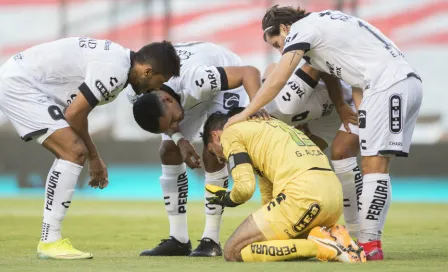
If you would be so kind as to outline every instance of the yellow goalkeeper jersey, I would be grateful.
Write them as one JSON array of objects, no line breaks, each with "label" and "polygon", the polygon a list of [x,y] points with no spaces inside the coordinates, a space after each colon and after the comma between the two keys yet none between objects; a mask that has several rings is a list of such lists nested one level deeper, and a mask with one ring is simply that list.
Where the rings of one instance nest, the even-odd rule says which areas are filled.
[{"label": "yellow goalkeeper jersey", "polygon": [[276,119],[264,120],[256,119],[235,124],[224,130],[221,136],[220,141],[222,145],[224,154],[232,168],[232,155],[243,153],[247,153],[251,159],[252,165],[248,163],[237,164],[231,171],[234,183],[230,197],[235,203],[242,203],[248,200],[252,196],[255,189],[255,182],[254,171],[261,177],[263,177],[263,182],[268,182],[272,183],[272,195],[276,195],[282,191],[287,184],[295,179],[308,170],[313,169],[317,170],[321,169],[330,170],[331,168],[327,158],[321,150],[304,134],[300,131]]}]

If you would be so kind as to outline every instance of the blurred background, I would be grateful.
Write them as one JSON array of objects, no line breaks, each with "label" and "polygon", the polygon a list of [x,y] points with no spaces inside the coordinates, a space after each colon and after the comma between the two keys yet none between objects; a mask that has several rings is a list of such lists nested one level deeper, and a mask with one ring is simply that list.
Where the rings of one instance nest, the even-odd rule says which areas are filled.
[{"label": "blurred background", "polygon": [[[319,11],[325,9],[339,9],[367,20],[381,30],[397,44],[424,80],[424,98],[420,116],[414,133],[412,150],[410,158],[393,160],[391,172],[393,176],[394,192],[393,198],[398,201],[413,201],[448,202],[448,165],[445,158],[448,151],[448,94],[444,80],[448,58],[448,0],[297,0],[293,1],[271,0],[0,0],[0,64],[13,55],[36,44],[70,36],[87,36],[100,39],[108,39],[135,50],[150,42],[165,39],[175,42],[200,41],[214,42],[230,49],[240,56],[246,64],[254,65],[262,71],[271,62],[278,60],[280,54],[265,45],[262,38],[261,19],[266,9],[275,4],[300,6],[310,11]],[[162,199],[158,178],[161,172],[159,164],[158,151],[160,136],[152,135],[139,129],[133,120],[131,106],[123,93],[114,103],[94,109],[90,117],[90,130],[109,169],[110,185],[106,190],[96,191],[86,187],[87,174],[84,169],[77,196],[114,199]],[[33,142],[23,143],[6,118],[0,113],[0,197],[31,196],[42,196],[46,176],[53,159],[51,154]],[[203,194],[203,173],[199,170],[189,172],[190,199],[201,199]]]}]

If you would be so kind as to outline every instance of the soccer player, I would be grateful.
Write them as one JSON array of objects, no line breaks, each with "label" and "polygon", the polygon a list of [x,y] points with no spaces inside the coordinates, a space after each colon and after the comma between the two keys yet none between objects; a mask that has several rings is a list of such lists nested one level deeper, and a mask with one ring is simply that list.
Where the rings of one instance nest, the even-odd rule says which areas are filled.
[{"label": "soccer player", "polygon": [[[331,145],[331,160],[334,170],[342,185],[344,204],[344,216],[348,231],[352,237],[359,237],[358,198],[362,190],[362,176],[357,163],[357,157],[359,150],[358,127],[350,123],[348,131],[341,123],[339,116],[332,102],[325,84],[320,78],[322,73],[314,69],[302,60],[293,75],[289,78],[287,83],[273,101],[266,105],[265,109],[272,116],[294,127],[298,127],[323,150]],[[344,82],[341,83],[345,101],[355,110],[352,99],[352,88]],[[273,64],[268,66],[263,76],[263,82],[278,64]],[[356,114],[353,121],[357,123]]]},{"label": "soccer player", "polygon": [[[353,87],[362,90],[362,99],[358,109],[359,121],[359,140],[361,149],[363,177],[363,189],[360,198],[360,230],[359,241],[366,251],[368,260],[380,260],[384,259],[381,241],[384,226],[391,199],[391,186],[389,172],[389,166],[392,156],[408,157],[413,132],[422,101],[422,85],[421,80],[397,46],[372,25],[361,19],[336,11],[327,10],[320,12],[308,13],[300,9],[274,6],[266,12],[262,22],[265,41],[283,50],[283,55],[278,65],[270,75],[248,107],[242,113],[235,116],[230,120],[229,125],[242,121],[275,98],[293,72],[300,60],[305,56],[314,68],[333,76],[333,80],[342,79]],[[339,101],[334,99],[335,105],[342,105],[340,95]]]},{"label": "soccer player", "polygon": [[[135,119],[141,128],[152,133],[163,133],[160,154],[162,165],[162,174],[160,180],[170,224],[170,236],[153,249],[142,252],[141,256],[173,256],[177,255],[204,256],[220,256],[222,252],[219,242],[219,235],[223,208],[218,205],[213,205],[205,201],[206,224],[199,246],[192,253],[187,224],[187,210],[188,180],[185,163],[191,168],[201,167],[200,158],[189,141],[197,138],[208,115],[218,111],[225,113],[232,108],[247,105],[248,97],[253,97],[260,86],[261,80],[259,71],[254,67],[242,65],[241,60],[237,55],[222,47],[211,43],[200,42],[175,44],[182,64],[180,77],[170,79],[157,91],[146,94],[138,99],[131,92],[131,100],[136,101],[133,106]],[[205,183],[225,187],[228,183],[228,173],[227,168],[208,152],[203,152],[203,160],[205,171]],[[206,198],[210,196],[206,191]]]},{"label": "soccer player", "polygon": [[128,84],[138,93],[143,93],[149,90],[158,88],[171,77],[179,75],[180,61],[171,43],[167,42],[151,43],[134,52],[108,40],[100,40],[84,37],[72,37],[38,45],[24,51],[10,58],[0,69],[0,109],[9,119],[24,142],[34,140],[54,154],[56,158],[47,177],[41,238],[37,250],[38,257],[44,259],[91,259],[93,254],[76,250],[67,238],[61,239],[61,226],[70,204],[81,171],[86,160],[89,160],[90,186],[102,189],[108,185],[108,171],[88,132],[88,116],[95,106],[111,103]]},{"label": "soccer player", "polygon": [[227,241],[224,250],[224,257],[226,261],[267,262],[316,257],[323,261],[360,262],[365,261],[363,250],[354,243],[343,226],[336,224],[342,213],[342,191],[340,182],[332,170],[324,153],[307,137],[300,131],[276,119],[265,120],[255,119],[232,125],[223,130],[229,116],[221,113],[215,113],[205,122],[203,140],[207,150],[223,162],[228,162],[234,182],[231,192],[227,192],[225,188],[213,185],[206,185],[206,189],[215,195],[208,201],[227,207],[233,207],[243,204],[251,198],[255,190],[255,180],[254,171],[258,174],[263,206],[247,218],[237,229]]}]

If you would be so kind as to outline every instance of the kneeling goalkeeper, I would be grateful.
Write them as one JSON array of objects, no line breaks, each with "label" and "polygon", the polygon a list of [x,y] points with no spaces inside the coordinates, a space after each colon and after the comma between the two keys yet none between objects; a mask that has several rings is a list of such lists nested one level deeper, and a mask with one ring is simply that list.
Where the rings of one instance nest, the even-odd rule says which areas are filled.
[{"label": "kneeling goalkeeper", "polygon": [[233,189],[228,193],[225,188],[207,184],[206,190],[216,195],[210,201],[228,207],[234,207],[244,203],[252,197],[256,186],[254,171],[258,174],[263,206],[244,221],[227,241],[224,250],[224,257],[226,261],[267,262],[317,257],[321,261],[365,262],[364,251],[356,245],[350,237],[344,226],[336,224],[342,213],[342,188],[326,157],[320,149],[300,131],[293,128],[280,121],[273,119],[267,120],[255,119],[235,124],[223,130],[224,125],[230,116],[214,112],[205,123],[203,138],[206,148],[222,162],[227,161],[234,181]]}]

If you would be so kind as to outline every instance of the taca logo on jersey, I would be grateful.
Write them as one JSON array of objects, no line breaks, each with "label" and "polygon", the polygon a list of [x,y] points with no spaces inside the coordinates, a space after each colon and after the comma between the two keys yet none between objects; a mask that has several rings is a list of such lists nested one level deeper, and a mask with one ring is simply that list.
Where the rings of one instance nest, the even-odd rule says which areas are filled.
[{"label": "taca logo on jersey", "polygon": [[239,102],[240,98],[239,94],[231,93],[224,93],[223,100],[223,105],[224,109],[229,110],[231,109],[239,106]]}]

